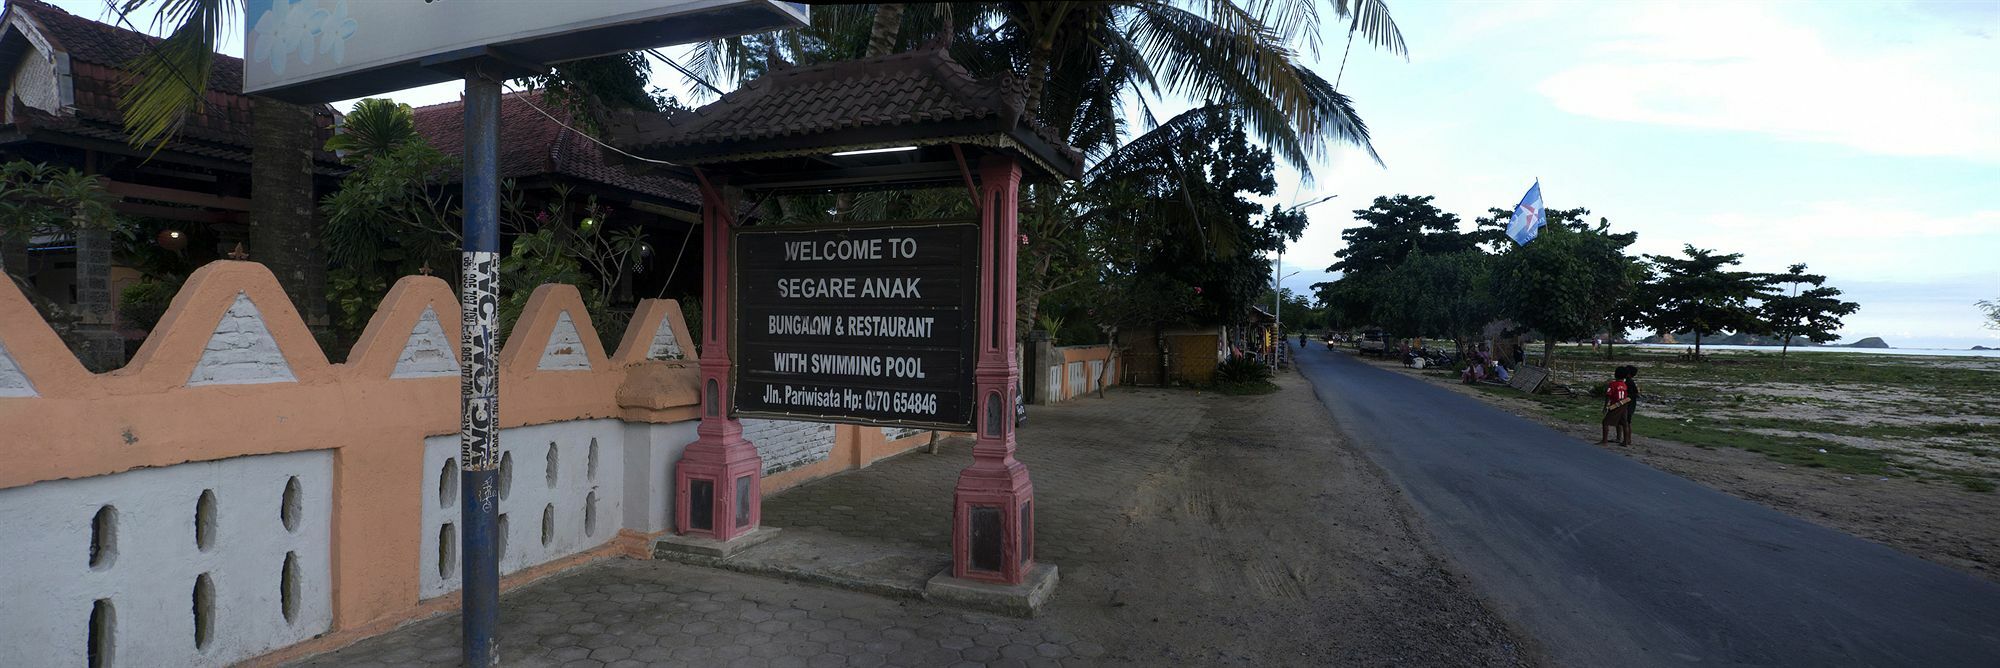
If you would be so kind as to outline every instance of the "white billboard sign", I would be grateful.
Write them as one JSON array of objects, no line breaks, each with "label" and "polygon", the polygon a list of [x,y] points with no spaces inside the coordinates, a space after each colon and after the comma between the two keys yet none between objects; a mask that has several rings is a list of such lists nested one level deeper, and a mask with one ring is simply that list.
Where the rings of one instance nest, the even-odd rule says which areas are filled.
[{"label": "white billboard sign", "polygon": [[246,0],[245,92],[299,101],[326,101],[352,98],[460,78],[459,74],[435,66],[491,51],[512,62],[538,65],[804,25],[808,11],[802,3],[770,0]]}]

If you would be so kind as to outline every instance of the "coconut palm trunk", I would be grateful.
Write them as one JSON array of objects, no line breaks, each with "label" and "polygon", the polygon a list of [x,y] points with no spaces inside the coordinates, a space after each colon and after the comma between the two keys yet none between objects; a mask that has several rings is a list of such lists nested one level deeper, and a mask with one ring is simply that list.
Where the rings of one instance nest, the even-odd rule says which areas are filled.
[{"label": "coconut palm trunk", "polygon": [[320,246],[318,210],[314,182],[314,116],[311,108],[263,98],[253,98],[252,165],[252,190],[249,233],[246,246],[252,260],[265,264],[274,274],[309,326],[318,331],[328,325],[328,311],[325,299],[326,266]]}]

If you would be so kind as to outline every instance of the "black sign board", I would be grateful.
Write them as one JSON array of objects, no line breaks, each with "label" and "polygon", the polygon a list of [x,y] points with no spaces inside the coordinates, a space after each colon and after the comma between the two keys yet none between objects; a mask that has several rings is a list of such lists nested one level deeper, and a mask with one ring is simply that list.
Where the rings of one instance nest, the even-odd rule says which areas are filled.
[{"label": "black sign board", "polygon": [[978,224],[970,222],[872,224],[837,227],[782,227],[742,229],[735,235],[735,416],[971,430],[973,424],[974,370],[977,346],[976,319],[980,273]]}]

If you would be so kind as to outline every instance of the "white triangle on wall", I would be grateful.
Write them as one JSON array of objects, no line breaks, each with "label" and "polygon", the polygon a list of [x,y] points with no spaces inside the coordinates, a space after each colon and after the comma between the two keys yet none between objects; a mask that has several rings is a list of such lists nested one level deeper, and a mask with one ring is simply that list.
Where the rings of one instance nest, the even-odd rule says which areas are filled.
[{"label": "white triangle on wall", "polygon": [[39,395],[31,382],[5,347],[4,343],[0,343],[0,397],[34,397]]},{"label": "white triangle on wall", "polygon": [[296,378],[258,310],[246,293],[240,292],[218,323],[188,381],[189,386],[294,382]]},{"label": "white triangle on wall", "polygon": [[591,370],[590,360],[577,329],[567,311],[563,311],[552,329],[543,354],[538,363],[538,370]]},{"label": "white triangle on wall", "polygon": [[449,376],[458,374],[459,370],[451,345],[442,329],[438,316],[433,307],[427,306],[414,325],[399,356],[391,378],[411,378]]},{"label": "white triangle on wall", "polygon": [[647,359],[654,360],[674,360],[685,359],[685,355],[674,334],[671,317],[664,317],[659,320],[657,329],[649,347]]}]

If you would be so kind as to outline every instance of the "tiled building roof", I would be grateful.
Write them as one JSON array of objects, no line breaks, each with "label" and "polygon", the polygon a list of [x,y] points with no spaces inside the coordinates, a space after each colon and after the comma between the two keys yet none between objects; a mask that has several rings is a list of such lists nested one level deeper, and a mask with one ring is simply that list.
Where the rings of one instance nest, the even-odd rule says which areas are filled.
[{"label": "tiled building roof", "polygon": [[[573,124],[569,112],[551,105],[539,90],[503,95],[499,113],[500,140],[499,177],[516,179],[548,175],[562,175],[668,200],[695,210],[701,201],[697,188],[689,182],[670,176],[610,162],[604,148],[564,124]],[[463,157],[463,102],[457,101],[414,109],[416,129],[431,145],[447,155]],[[561,124],[542,113],[538,108],[565,121]]]},{"label": "tiled building roof", "polygon": [[949,56],[941,44],[921,49],[874,58],[777,69],[694,111],[664,116],[631,115],[615,116],[608,122],[619,146],[632,151],[700,156],[755,144],[762,148],[781,147],[789,140],[801,149],[824,150],[829,142],[852,141],[865,143],[868,136],[895,136],[899,142],[911,133],[893,134],[880,130],[959,131],[969,128],[1034,138],[1045,144],[1059,161],[1080,165],[1082,155],[1025,111],[1025,90],[1012,75],[982,82]]},{"label": "tiled building roof", "polygon": [[[149,55],[162,39],[78,16],[37,0],[9,0],[7,12],[24,12],[38,26],[53,48],[68,54],[73,96],[73,116],[57,117],[29,110],[18,115],[37,127],[102,139],[125,140],[118,101],[130,87],[128,65]],[[213,157],[233,158],[251,148],[252,100],[241,93],[243,66],[242,59],[216,54],[202,109],[188,118],[169,149]],[[323,143],[332,127],[333,111],[322,106],[320,111],[322,132],[315,143]],[[330,154],[320,150],[319,161],[334,165],[338,161]]]}]

